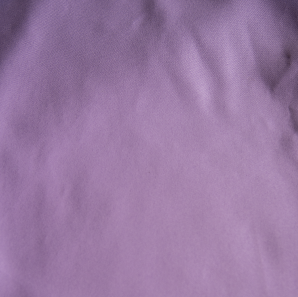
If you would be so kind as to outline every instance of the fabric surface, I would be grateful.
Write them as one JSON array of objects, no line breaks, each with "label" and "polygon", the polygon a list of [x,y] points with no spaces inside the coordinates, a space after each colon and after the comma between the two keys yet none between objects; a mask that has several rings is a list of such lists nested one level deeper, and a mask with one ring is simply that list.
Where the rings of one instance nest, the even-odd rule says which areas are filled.
[{"label": "fabric surface", "polygon": [[298,17],[296,1],[242,0],[31,0],[0,0],[0,297],[298,297],[298,289]]}]

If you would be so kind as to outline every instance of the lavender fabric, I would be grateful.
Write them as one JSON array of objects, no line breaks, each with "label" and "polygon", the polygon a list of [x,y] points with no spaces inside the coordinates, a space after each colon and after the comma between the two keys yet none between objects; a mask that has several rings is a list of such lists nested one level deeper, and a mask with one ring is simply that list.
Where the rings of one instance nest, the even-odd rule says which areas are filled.
[{"label": "lavender fabric", "polygon": [[0,0],[0,297],[298,297],[298,31],[297,4],[293,1],[251,0],[51,0]]}]

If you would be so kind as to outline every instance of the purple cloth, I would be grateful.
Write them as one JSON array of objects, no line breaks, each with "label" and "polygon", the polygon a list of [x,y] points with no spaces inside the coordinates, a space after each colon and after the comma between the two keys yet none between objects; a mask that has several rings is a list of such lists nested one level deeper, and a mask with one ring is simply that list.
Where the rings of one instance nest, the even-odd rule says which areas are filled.
[{"label": "purple cloth", "polygon": [[1,0],[0,6],[0,297],[298,297],[298,9],[294,1],[232,0],[226,1],[212,0],[43,0]]}]

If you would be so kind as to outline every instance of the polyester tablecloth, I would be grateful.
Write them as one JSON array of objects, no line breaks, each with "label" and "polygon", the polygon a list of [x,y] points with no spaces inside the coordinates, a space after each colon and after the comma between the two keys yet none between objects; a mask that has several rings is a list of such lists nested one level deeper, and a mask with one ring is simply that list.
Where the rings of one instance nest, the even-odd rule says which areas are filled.
[{"label": "polyester tablecloth", "polygon": [[31,0],[0,0],[0,297],[298,297],[298,13],[296,1],[250,0]]}]

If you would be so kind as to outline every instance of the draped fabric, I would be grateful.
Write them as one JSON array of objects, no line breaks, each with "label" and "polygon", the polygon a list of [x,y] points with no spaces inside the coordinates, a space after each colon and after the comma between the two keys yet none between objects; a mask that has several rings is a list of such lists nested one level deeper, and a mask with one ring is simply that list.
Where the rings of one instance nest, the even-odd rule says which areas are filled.
[{"label": "draped fabric", "polygon": [[294,1],[242,0],[33,0],[0,0],[0,297],[298,297],[298,6]]}]

